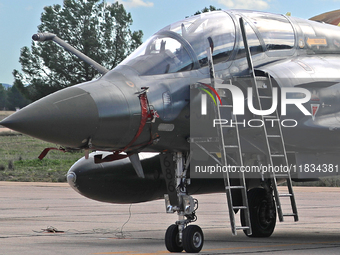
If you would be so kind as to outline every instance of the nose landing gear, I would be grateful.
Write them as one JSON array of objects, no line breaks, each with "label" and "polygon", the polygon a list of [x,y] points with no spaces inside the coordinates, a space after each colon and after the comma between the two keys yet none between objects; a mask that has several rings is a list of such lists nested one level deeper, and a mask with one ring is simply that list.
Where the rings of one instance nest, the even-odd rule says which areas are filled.
[{"label": "nose landing gear", "polygon": [[184,250],[188,253],[196,253],[201,251],[204,241],[204,236],[201,228],[196,225],[187,225],[197,220],[195,213],[198,207],[198,201],[187,194],[186,186],[191,182],[187,177],[187,168],[189,164],[189,157],[186,158],[186,162],[184,166],[184,158],[181,152],[173,154],[168,153],[161,155],[161,159],[162,171],[166,181],[168,194],[165,195],[166,211],[168,213],[173,213],[177,212],[178,216],[178,221],[174,224],[170,225],[167,230],[165,236],[165,245],[169,252],[180,252]]}]

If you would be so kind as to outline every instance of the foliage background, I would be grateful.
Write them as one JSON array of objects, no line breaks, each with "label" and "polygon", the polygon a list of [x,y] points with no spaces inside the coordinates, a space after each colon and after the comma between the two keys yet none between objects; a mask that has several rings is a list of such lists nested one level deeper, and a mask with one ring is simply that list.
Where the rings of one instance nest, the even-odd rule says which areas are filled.
[{"label": "foliage background", "polygon": [[23,135],[15,133],[8,133],[0,133],[0,155],[2,155],[0,159],[0,181],[14,181],[37,182],[65,182],[68,169],[79,159],[83,156],[82,152],[66,153],[56,151],[52,151],[42,160],[38,159],[39,154],[47,147],[55,147],[55,145],[51,144]]},{"label": "foliage background", "polygon": [[[55,34],[86,55],[110,70],[116,66],[141,44],[143,34],[141,30],[137,31],[131,31],[130,27],[133,21],[130,13],[127,13],[122,4],[115,2],[111,4],[105,1],[93,0],[64,0],[63,6],[59,5],[46,6],[41,16],[41,23],[38,27],[38,33],[47,32]],[[92,67],[64,49],[55,43],[50,41],[42,42],[34,42],[33,40],[31,47],[22,47],[19,61],[22,67],[22,73],[15,69],[13,73],[15,80],[14,85],[24,94],[27,99],[34,101],[40,98],[56,91],[73,85],[91,80],[100,76]]]}]

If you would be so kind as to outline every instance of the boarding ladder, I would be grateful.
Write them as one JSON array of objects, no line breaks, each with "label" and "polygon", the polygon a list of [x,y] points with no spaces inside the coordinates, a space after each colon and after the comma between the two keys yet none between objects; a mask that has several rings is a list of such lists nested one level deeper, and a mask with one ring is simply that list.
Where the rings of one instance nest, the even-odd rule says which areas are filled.
[{"label": "boarding ladder", "polygon": [[[221,157],[222,165],[227,166],[229,161],[234,166],[238,167],[238,173],[239,185],[231,185],[230,176],[229,172],[223,173],[223,176],[228,205],[230,222],[231,226],[232,234],[235,235],[237,230],[246,230],[247,235],[251,235],[251,227],[249,207],[248,204],[247,189],[244,171],[240,171],[240,167],[244,166],[241,147],[238,124],[228,125],[224,125],[220,124],[222,125],[218,125],[218,134],[220,138]],[[235,219],[235,212],[242,209],[245,216],[245,226],[236,226]],[[232,197],[232,190],[236,190],[240,190],[242,198],[242,205],[234,205]],[[222,108],[232,108],[232,104],[228,104],[224,105],[218,105],[217,110],[217,119],[223,119],[221,112],[225,109]],[[237,115],[232,115],[233,123],[238,123]],[[225,134],[232,134],[227,140]]]},{"label": "boarding ladder", "polygon": [[[233,236],[237,234],[237,230],[244,230],[248,235],[252,235],[250,216],[248,202],[246,181],[244,172],[239,170],[243,165],[243,161],[238,124],[230,125],[221,125],[217,125],[217,133],[220,151],[221,153],[221,165],[229,167],[228,162],[233,166],[239,169],[236,174],[239,181],[238,185],[231,185],[231,177],[229,171],[223,172],[223,176],[227,200],[230,222]],[[233,106],[232,102],[228,102],[222,105],[218,103],[214,110],[216,119],[224,119],[227,112],[231,115],[233,122],[237,124],[237,115],[233,115]],[[211,86],[215,89],[215,75],[211,49],[209,47],[207,51],[210,74]],[[239,210],[243,211],[245,221],[243,226],[236,226],[235,213]],[[232,194],[232,190],[239,190],[242,198],[242,205],[234,205]],[[237,178],[234,175],[233,178]]]},{"label": "boarding ladder", "polygon": [[[270,173],[272,188],[274,193],[275,201],[279,219],[282,222],[285,216],[290,216],[294,217],[294,221],[298,221],[298,214],[292,185],[287,156],[281,126],[278,122],[280,119],[277,109],[271,115],[260,115],[260,118],[264,124],[262,130],[265,141],[266,152],[267,156],[267,161],[270,166],[279,166],[286,170],[276,174],[274,170]],[[271,78],[269,74],[264,77],[256,77],[247,40],[243,19],[240,17],[240,25],[244,44],[246,52],[248,65],[250,72],[255,101],[258,110],[262,110],[264,105],[266,105],[266,99],[268,104],[268,100],[273,100],[273,86]],[[292,211],[291,213],[283,213],[280,198],[284,197],[289,197]],[[287,193],[279,193],[277,186],[278,179],[285,179],[287,183]]]}]

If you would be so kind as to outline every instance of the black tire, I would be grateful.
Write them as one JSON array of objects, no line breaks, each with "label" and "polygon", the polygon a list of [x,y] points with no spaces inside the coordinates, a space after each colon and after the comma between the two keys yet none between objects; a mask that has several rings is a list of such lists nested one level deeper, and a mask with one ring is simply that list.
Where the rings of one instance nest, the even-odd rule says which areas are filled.
[{"label": "black tire", "polygon": [[183,232],[183,236],[182,241],[184,250],[188,253],[196,253],[200,252],[203,246],[204,240],[203,232],[202,231],[200,227],[196,225],[190,225],[186,227]]},{"label": "black tire", "polygon": [[[248,202],[252,231],[252,235],[248,235],[245,229],[244,232],[248,237],[267,237],[271,236],[275,228],[276,222],[276,214],[275,205],[273,208],[272,215],[268,215],[268,203],[265,189],[259,188],[255,188],[248,191]],[[244,227],[246,225],[245,220],[245,215],[244,210],[241,210],[241,223]],[[272,202],[274,203],[274,199]]]},{"label": "black tire", "polygon": [[168,228],[165,235],[165,245],[168,251],[171,252],[182,252],[183,250],[183,246],[181,242],[179,242],[179,233],[178,226],[174,224],[173,224],[168,227]]}]

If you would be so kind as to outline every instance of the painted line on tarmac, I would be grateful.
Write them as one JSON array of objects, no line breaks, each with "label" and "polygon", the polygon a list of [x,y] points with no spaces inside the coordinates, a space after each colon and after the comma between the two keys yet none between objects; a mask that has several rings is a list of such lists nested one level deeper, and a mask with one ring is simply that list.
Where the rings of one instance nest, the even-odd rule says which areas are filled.
[{"label": "painted line on tarmac", "polygon": [[[255,246],[235,247],[224,248],[208,249],[204,249],[200,252],[222,251],[227,250],[253,249],[262,248],[287,247],[288,246],[308,245],[321,244],[339,244],[340,242],[336,242],[332,241],[333,242],[318,242],[298,243],[281,244],[265,245]],[[97,255],[116,254],[126,255],[133,254],[143,255],[152,254],[156,255],[159,254],[169,254],[169,252],[167,251],[160,251],[148,253],[143,253],[136,251],[123,251],[125,252],[119,251],[121,252],[108,252],[92,253]]]}]

